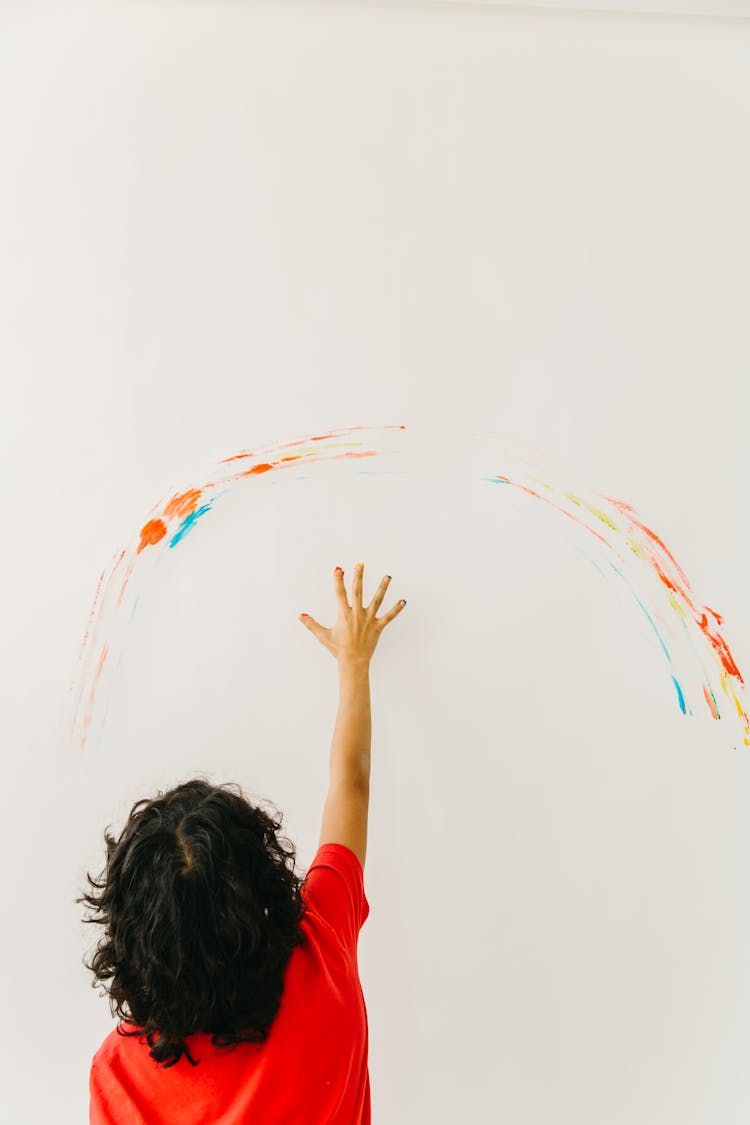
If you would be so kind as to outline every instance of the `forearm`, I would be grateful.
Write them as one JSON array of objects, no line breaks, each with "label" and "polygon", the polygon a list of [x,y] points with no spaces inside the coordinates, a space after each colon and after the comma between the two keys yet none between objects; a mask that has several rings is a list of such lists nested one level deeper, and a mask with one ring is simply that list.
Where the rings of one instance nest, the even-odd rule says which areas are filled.
[{"label": "forearm", "polygon": [[369,787],[371,738],[371,710],[369,668],[369,661],[340,661],[338,665],[339,691],[339,704],[330,751],[330,784],[348,780]]}]

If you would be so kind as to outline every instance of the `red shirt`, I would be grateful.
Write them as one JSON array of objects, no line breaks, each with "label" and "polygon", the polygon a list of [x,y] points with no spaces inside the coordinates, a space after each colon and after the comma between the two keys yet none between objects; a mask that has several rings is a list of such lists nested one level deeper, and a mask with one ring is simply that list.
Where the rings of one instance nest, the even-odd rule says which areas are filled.
[{"label": "red shirt", "polygon": [[231,1049],[213,1047],[209,1033],[198,1033],[185,1038],[193,1058],[201,1061],[195,1068],[184,1057],[167,1069],[152,1060],[145,1038],[109,1033],[92,1059],[90,1075],[90,1124],[98,1125],[371,1125],[367,1014],[358,972],[357,949],[358,933],[369,913],[361,865],[355,854],[345,845],[329,843],[319,847],[302,888],[307,910],[301,924],[309,943],[295,947],[285,970],[282,1003],[264,1043],[243,1043]]}]

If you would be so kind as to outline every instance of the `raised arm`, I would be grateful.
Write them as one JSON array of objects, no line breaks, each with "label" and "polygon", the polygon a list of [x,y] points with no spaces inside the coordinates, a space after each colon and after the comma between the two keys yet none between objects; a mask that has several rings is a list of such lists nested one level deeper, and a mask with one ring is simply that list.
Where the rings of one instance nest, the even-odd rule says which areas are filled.
[{"label": "raised arm", "polygon": [[379,619],[375,616],[387,589],[391,576],[384,577],[370,605],[365,609],[362,604],[362,563],[357,563],[352,588],[352,606],[348,603],[341,568],[336,568],[334,579],[339,606],[339,617],[333,629],[326,629],[305,613],[299,617],[336,658],[339,678],[339,705],[329,757],[329,792],[325,803],[319,846],[325,843],[340,843],[350,848],[358,857],[363,868],[365,863],[369,801],[371,722],[369,667],[371,657],[383,628],[398,614],[406,603],[403,599],[390,612]]},{"label": "raised arm", "polygon": [[344,843],[357,855],[363,868],[365,863],[369,804],[371,725],[369,662],[340,660],[338,665],[339,679],[339,704],[329,758],[329,790],[324,807],[319,845],[330,842]]}]

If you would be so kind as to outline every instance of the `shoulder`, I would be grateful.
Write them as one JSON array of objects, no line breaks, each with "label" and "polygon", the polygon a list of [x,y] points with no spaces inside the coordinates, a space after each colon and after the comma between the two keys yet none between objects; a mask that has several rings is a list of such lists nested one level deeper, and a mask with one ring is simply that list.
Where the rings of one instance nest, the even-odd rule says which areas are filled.
[{"label": "shoulder", "polygon": [[342,867],[349,870],[363,882],[363,868],[360,860],[355,852],[347,845],[336,842],[327,842],[320,845],[308,869],[308,873],[315,867],[324,866]]},{"label": "shoulder", "polygon": [[320,845],[308,869],[303,885],[303,894],[307,905],[331,924],[339,937],[348,948],[355,949],[358,933],[369,914],[369,904],[365,895],[363,871],[359,858],[348,846],[338,843],[326,843]]},{"label": "shoulder", "polygon": [[131,1044],[139,1041],[138,1028],[134,1025],[121,1022],[108,1033],[92,1057],[92,1067],[107,1066],[114,1056],[118,1055]]},{"label": "shoulder", "polygon": [[349,846],[336,842],[329,842],[320,845],[308,869],[303,883],[307,891],[315,884],[326,881],[326,872],[336,872],[334,883],[343,884],[355,898],[365,899],[363,866],[358,856]]}]

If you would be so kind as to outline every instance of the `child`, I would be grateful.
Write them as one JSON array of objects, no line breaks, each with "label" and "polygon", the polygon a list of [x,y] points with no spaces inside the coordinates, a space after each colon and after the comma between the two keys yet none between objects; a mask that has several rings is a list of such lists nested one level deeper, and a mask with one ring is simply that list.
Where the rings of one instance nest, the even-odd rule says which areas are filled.
[{"label": "child", "polygon": [[363,884],[368,819],[371,733],[369,663],[382,630],[405,606],[403,600],[381,618],[375,618],[391,577],[385,576],[368,608],[362,608],[362,563],[355,568],[350,607],[340,567],[334,572],[339,618],[331,630],[302,613],[301,620],[338,661],[339,706],[330,753],[330,780],[318,850],[303,880],[294,874],[295,845],[277,834],[283,821],[248,803],[238,785],[213,786],[200,777],[135,804],[117,841],[106,830],[107,863],[98,881],[87,875],[92,890],[77,899],[95,910],[86,920],[106,927],[90,964],[96,983],[107,981],[112,1013],[122,1019],[93,1056],[90,1074],[90,1125],[245,1125],[369,1125],[368,1020],[357,965],[357,936],[370,911]]}]

